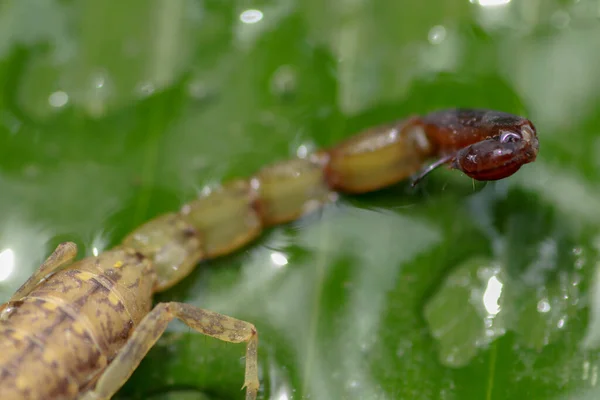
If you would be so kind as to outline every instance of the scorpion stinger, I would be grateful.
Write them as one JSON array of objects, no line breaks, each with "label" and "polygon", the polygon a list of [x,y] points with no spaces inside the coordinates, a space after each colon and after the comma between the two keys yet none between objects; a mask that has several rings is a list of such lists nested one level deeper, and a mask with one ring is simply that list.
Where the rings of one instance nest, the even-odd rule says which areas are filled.
[{"label": "scorpion stinger", "polygon": [[412,178],[411,187],[415,187],[419,183],[428,175],[433,171],[439,167],[450,162],[454,159],[455,155],[449,155],[441,158],[430,164],[419,172],[416,176]]}]

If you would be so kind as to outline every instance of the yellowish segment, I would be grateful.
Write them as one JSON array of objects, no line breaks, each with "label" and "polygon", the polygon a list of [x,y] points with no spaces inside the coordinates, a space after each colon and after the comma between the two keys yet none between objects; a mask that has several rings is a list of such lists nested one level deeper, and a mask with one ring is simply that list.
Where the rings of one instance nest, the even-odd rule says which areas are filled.
[{"label": "yellowish segment", "polygon": [[42,357],[45,363],[49,364],[53,362],[53,361],[57,361],[52,352],[46,350],[42,352]]},{"label": "yellowish segment", "polygon": [[100,365],[104,366],[108,364],[108,360],[105,356],[101,354],[99,358],[98,359],[98,365]]},{"label": "yellowish segment", "polygon": [[85,271],[79,271],[76,276],[80,279],[84,281],[88,281],[96,277],[96,275],[92,273]]},{"label": "yellowish segment", "polygon": [[256,194],[247,181],[233,181],[206,194],[182,207],[181,214],[182,218],[197,230],[202,238],[206,256],[210,258],[229,253],[253,240],[260,234],[262,227],[258,213],[252,208]]},{"label": "yellowish segment", "polygon": [[79,335],[82,335],[84,332],[84,328],[82,324],[76,321],[74,323],[73,321],[72,327],[73,331]]},{"label": "yellowish segment", "polygon": [[120,301],[120,300],[114,292],[111,292],[108,297],[109,300],[112,305],[118,305]]},{"label": "yellowish segment", "polygon": [[328,200],[330,194],[329,189],[325,181],[324,173],[321,166],[315,162],[304,159],[292,159],[265,167],[253,178],[252,183],[259,195],[258,203],[261,219],[265,225],[272,225],[291,221],[319,207]]},{"label": "yellowish segment", "polygon": [[[149,259],[157,276],[155,290],[163,290],[171,286],[188,275],[198,262],[202,259],[203,253],[201,244],[197,232],[179,214],[169,213],[156,218],[139,227],[123,240],[122,246],[139,252]],[[135,284],[135,280],[130,283]]]},{"label": "yellowish segment", "polygon": [[21,341],[24,339],[25,339],[25,335],[22,332],[18,331],[12,331],[10,334],[13,338],[18,340]]},{"label": "yellowish segment", "polygon": [[46,301],[44,301],[44,303],[42,305],[43,308],[47,310],[52,311],[56,310],[58,307],[58,305],[54,303]]},{"label": "yellowish segment", "polygon": [[114,263],[114,268],[119,268],[123,266],[124,265],[123,261],[119,261],[121,260],[118,261]]},{"label": "yellowish segment", "polygon": [[77,384],[73,382],[70,382],[68,386],[68,393],[72,395],[73,395],[79,392],[79,388]]},{"label": "yellowish segment", "polygon": [[17,388],[21,390],[25,389],[29,387],[30,382],[28,382],[26,378],[22,376],[17,376],[16,380],[16,384]]},{"label": "yellowish segment", "polygon": [[407,178],[421,169],[422,164],[429,155],[431,149],[423,135],[419,135],[409,123],[400,122],[392,124],[383,125],[366,130],[362,134],[355,136],[333,148],[329,151],[330,159],[326,168],[327,178],[331,186],[335,189],[350,193],[359,193],[377,190]]}]

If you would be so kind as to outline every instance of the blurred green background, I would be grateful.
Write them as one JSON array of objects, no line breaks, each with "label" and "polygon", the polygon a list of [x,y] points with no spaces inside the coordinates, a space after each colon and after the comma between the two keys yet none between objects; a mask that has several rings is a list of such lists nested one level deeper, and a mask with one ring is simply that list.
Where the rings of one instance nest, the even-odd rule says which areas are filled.
[{"label": "blurred green background", "polygon": [[[477,183],[455,171],[438,170],[414,190],[405,183],[369,196],[347,197],[300,221],[266,231],[260,240],[236,254],[204,263],[186,280],[157,299],[183,301],[253,322],[260,334],[261,399],[593,399],[599,397],[597,343],[600,336],[600,293],[595,276],[600,273],[600,72],[600,2],[588,0],[415,0],[397,1],[337,0],[222,1],[214,0],[0,0],[0,301],[5,301],[60,241],[75,240],[80,246],[80,255],[91,255],[116,243],[134,227],[160,213],[177,209],[210,183],[248,176],[263,165],[334,143],[368,126],[444,107],[488,107],[528,116],[537,126],[540,139],[540,158],[508,179],[493,183]],[[196,334],[175,322],[116,398],[121,399],[241,399],[244,345],[229,345]]]}]

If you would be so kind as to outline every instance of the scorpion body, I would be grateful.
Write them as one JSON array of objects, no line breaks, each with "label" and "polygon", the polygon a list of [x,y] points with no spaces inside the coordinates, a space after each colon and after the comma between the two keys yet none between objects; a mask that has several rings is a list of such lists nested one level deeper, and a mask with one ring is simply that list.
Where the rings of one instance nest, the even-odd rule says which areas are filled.
[{"label": "scorpion body", "polygon": [[[478,180],[496,180],[512,175],[524,164],[534,161],[539,147],[534,126],[526,119],[501,112],[484,110],[446,110],[369,129],[330,149],[319,151],[307,158],[297,158],[265,167],[250,179],[229,182],[184,205],[179,211],[159,216],[136,229],[115,247],[96,256],[76,261],[77,245],[69,242],[61,244],[40,267],[2,307],[0,328],[0,400],[106,400],[111,398],[129,377],[172,320],[178,318],[198,332],[229,342],[246,344],[246,367],[245,376],[246,400],[256,399],[259,388],[257,351],[258,339],[256,328],[250,323],[181,303],[159,303],[152,308],[152,294],[168,288],[185,278],[200,261],[232,252],[256,238],[265,227],[293,220],[331,200],[333,192],[362,193],[377,190],[415,175],[415,183],[435,168],[445,164]],[[424,162],[433,158],[437,160],[427,166]]]}]

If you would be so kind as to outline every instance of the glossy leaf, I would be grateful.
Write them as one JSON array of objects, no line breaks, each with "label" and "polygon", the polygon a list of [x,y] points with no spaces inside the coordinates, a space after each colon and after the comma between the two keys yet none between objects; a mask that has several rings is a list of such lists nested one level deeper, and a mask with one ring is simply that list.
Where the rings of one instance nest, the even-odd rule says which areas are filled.
[{"label": "glossy leaf", "polygon": [[[487,107],[528,116],[537,126],[540,139],[540,158],[508,179],[492,183],[476,183],[457,172],[438,170],[414,190],[406,182],[375,194],[346,197],[299,221],[267,230],[258,242],[232,255],[202,263],[188,279],[157,297],[157,301],[183,301],[253,322],[260,334],[261,397],[267,399],[588,399],[597,398],[600,305],[598,289],[600,206],[600,156],[597,63],[600,25],[595,2],[439,1],[367,2],[275,1],[257,2],[170,0],[94,1],[8,0],[0,4],[0,300],[6,300],[59,241],[75,240],[87,256],[117,243],[127,232],[152,217],[178,208],[209,183],[247,176],[268,163],[330,145],[369,126],[444,107]],[[242,397],[243,347],[204,338],[175,322],[118,395],[118,399],[209,399]]]}]

